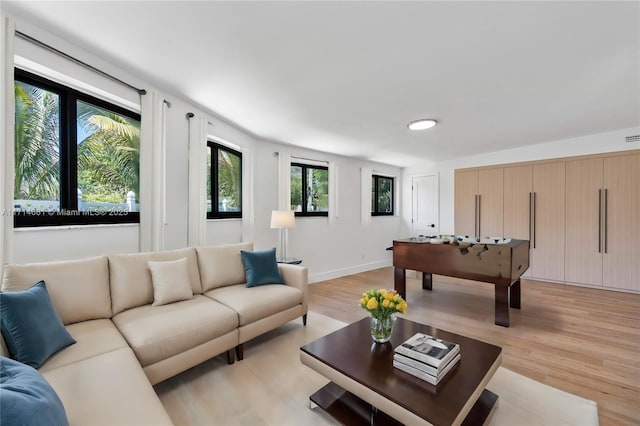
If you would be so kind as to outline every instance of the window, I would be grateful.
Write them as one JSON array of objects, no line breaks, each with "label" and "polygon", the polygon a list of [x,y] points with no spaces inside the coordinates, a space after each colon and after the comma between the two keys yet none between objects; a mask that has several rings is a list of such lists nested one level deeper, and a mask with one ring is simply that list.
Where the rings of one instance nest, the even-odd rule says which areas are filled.
[{"label": "window", "polygon": [[139,197],[139,163],[140,115],[30,73],[15,69],[15,153],[14,218],[16,227],[52,225],[115,223],[139,223],[139,209],[136,201]]},{"label": "window", "polygon": [[242,154],[239,152],[219,144],[209,141],[207,145],[208,147],[208,159],[207,164],[208,180],[209,184],[207,190],[207,219],[234,218],[242,218]]},{"label": "window", "polygon": [[394,215],[394,178],[385,176],[373,175],[372,178],[372,210],[371,214],[374,216],[381,215]]},{"label": "window", "polygon": [[328,216],[328,167],[307,165],[308,164],[291,163],[291,208],[295,213],[296,216]]}]

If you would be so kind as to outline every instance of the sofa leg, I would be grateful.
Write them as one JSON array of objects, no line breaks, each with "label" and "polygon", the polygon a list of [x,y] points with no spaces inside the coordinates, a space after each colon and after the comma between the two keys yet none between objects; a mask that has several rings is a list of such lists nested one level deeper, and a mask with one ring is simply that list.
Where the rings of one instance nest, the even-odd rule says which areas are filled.
[{"label": "sofa leg", "polygon": [[226,351],[227,359],[228,364],[233,364],[235,361],[235,356],[234,349],[230,349]]},{"label": "sofa leg", "polygon": [[303,325],[306,326],[307,322],[307,314],[304,314],[302,317]]},{"label": "sofa leg", "polygon": [[236,356],[239,361],[243,360],[243,345],[242,343],[237,346],[236,346],[235,350]]}]

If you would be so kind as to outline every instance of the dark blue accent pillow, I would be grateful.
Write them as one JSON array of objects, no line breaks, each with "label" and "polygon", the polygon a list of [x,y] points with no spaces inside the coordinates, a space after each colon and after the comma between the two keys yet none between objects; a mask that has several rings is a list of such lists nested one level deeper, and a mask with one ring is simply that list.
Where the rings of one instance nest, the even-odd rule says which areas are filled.
[{"label": "dark blue accent pillow", "polygon": [[33,368],[11,359],[4,357],[0,357],[0,425],[69,425],[68,420],[62,402],[51,386],[39,372]]},{"label": "dark blue accent pillow", "polygon": [[44,281],[41,281],[26,291],[4,292],[0,293],[0,328],[12,358],[34,368],[39,368],[47,359],[60,350],[76,342],[66,329],[55,310],[48,293]]},{"label": "dark blue accent pillow", "polygon": [[253,287],[268,284],[284,284],[284,281],[279,271],[276,259],[275,248],[261,251],[247,251],[241,250],[241,254],[246,274],[247,283],[247,287]]}]

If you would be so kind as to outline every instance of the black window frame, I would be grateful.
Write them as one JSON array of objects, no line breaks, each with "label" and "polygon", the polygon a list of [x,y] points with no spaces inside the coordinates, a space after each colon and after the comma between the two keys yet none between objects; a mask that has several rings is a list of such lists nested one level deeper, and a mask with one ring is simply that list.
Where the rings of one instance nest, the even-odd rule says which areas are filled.
[{"label": "black window frame", "polygon": [[[387,176],[372,174],[372,188],[374,195],[373,199],[371,215],[374,216],[393,216],[395,213],[395,178],[391,176]],[[379,180],[382,179],[391,180],[391,201],[390,199],[391,211],[389,212],[380,212],[378,203],[379,193]]]},{"label": "black window frame", "polygon": [[[321,166],[295,162],[291,162],[290,167],[302,167],[302,192],[301,196],[303,201],[307,199],[307,173],[308,169],[320,170],[324,170],[328,172],[328,166]],[[295,211],[294,213],[296,217],[328,217],[328,211],[321,211],[311,212],[307,211],[307,205],[303,202],[301,206],[303,211]]]},{"label": "black window frame", "polygon": [[22,212],[14,211],[14,228],[49,226],[111,224],[140,223],[140,213],[116,210],[109,212],[78,211],[77,190],[78,177],[77,172],[77,101],[81,101],[141,122],[141,115],[111,103],[50,80],[46,78],[18,68],[14,68],[14,81],[28,84],[56,94],[59,98],[59,128],[60,188],[60,210],[56,212],[43,211],[39,212]]},{"label": "black window frame", "polygon": [[[229,147],[214,141],[207,141],[207,146],[211,160],[210,170],[211,178],[209,183],[211,192],[211,211],[207,213],[207,219],[233,219],[242,218],[243,212],[243,208],[242,197],[243,199],[242,176],[243,164],[242,153]],[[240,159],[240,201],[240,211],[226,212],[220,212],[218,205],[219,180],[218,177],[218,150],[225,151],[239,157]]]}]

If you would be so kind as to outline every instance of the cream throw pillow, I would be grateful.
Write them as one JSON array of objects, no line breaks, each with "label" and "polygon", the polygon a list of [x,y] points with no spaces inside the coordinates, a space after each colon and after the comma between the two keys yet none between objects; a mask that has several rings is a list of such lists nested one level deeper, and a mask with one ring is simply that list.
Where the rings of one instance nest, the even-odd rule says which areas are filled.
[{"label": "cream throw pillow", "polygon": [[186,258],[182,258],[174,261],[148,261],[147,264],[151,274],[154,293],[153,307],[179,301],[193,298],[193,293],[190,285],[188,263]]}]

